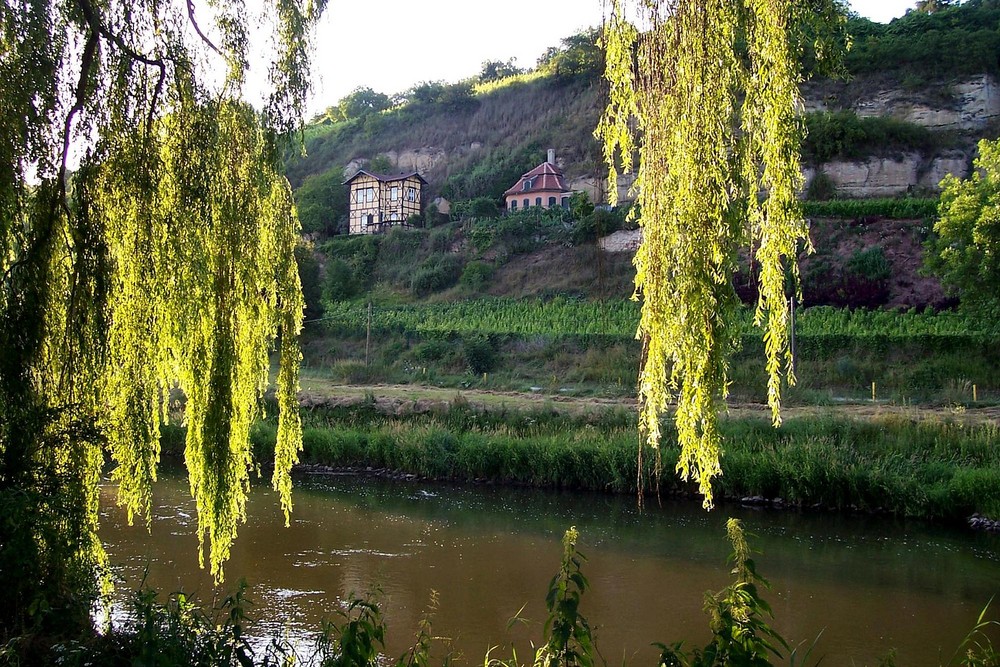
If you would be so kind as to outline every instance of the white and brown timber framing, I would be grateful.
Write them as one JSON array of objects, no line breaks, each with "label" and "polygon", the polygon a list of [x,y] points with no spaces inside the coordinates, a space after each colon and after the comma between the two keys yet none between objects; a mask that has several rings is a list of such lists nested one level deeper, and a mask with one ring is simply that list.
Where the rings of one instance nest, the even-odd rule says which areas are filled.
[{"label": "white and brown timber framing", "polygon": [[350,188],[349,201],[349,234],[368,234],[383,233],[394,227],[409,227],[408,219],[413,215],[419,215],[422,209],[423,187],[427,182],[416,172],[393,174],[377,174],[360,170],[344,183]]}]

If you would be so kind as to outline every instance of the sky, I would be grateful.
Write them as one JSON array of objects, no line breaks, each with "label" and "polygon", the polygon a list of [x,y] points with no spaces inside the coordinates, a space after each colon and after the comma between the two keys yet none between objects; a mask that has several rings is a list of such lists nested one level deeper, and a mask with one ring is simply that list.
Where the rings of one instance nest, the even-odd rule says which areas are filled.
[{"label": "sky", "polygon": [[[602,0],[551,0],[529,3],[499,3],[474,0],[331,0],[318,31],[313,73],[315,86],[310,109],[315,112],[332,105],[358,87],[368,87],[389,95],[407,90],[415,84],[424,81],[456,82],[479,73],[483,61],[516,59],[517,66],[530,69],[547,47],[559,45],[561,39],[588,27],[600,25],[605,14]],[[905,13],[917,0],[849,0],[852,10],[875,21],[886,22]]]}]

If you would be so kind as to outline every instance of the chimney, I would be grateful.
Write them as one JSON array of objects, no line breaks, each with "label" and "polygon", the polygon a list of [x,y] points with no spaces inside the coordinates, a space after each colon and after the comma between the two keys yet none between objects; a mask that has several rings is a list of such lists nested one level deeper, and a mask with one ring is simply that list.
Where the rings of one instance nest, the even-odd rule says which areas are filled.
[{"label": "chimney", "polygon": [[555,149],[551,148],[547,150],[547,163],[554,165],[556,164],[555,155]]}]

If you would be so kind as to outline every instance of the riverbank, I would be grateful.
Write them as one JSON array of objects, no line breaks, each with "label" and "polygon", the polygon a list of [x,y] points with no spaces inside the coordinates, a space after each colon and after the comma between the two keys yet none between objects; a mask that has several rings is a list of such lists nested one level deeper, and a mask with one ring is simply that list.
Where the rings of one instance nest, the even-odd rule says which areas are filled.
[{"label": "riverbank", "polygon": [[[976,515],[976,528],[992,528],[1000,515],[1000,429],[993,419],[971,420],[968,416],[897,411],[850,416],[832,411],[826,414],[817,411],[787,418],[780,429],[774,429],[767,418],[751,411],[731,415],[723,420],[724,447],[723,474],[716,484],[716,497],[781,507],[888,514],[961,523]],[[458,396],[450,403],[428,403],[420,410],[394,410],[371,395],[368,400],[335,406],[325,405],[303,411],[304,437],[302,464],[335,468],[378,469],[431,479],[627,494],[635,494],[639,485],[649,495],[695,497],[695,485],[678,480],[672,470],[679,453],[671,424],[665,424],[661,453],[662,475],[654,474],[654,456],[647,452],[640,470],[634,412],[618,406],[586,411],[561,411],[547,405],[517,410],[506,405],[473,405]],[[267,462],[274,442],[275,424],[265,422],[254,427],[253,438],[257,461]],[[166,454],[183,449],[182,432],[172,429],[164,440]]]}]

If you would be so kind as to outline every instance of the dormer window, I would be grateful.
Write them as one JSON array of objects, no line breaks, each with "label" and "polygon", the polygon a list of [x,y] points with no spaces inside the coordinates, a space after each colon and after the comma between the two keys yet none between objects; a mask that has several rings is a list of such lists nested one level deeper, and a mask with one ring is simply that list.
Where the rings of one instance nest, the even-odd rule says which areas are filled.
[{"label": "dormer window", "polygon": [[532,183],[532,179],[525,179],[523,183],[523,191],[527,191],[531,189]]}]

